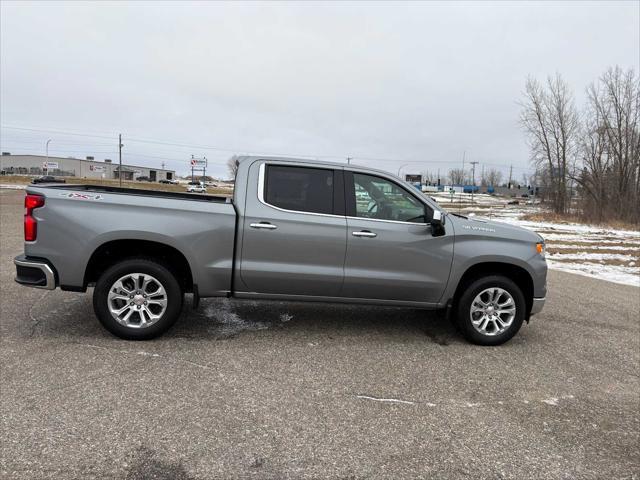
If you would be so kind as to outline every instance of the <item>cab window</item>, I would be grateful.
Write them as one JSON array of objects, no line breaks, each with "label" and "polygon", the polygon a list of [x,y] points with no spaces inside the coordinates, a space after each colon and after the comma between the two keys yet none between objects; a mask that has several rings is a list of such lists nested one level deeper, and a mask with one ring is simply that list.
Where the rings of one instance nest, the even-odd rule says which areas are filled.
[{"label": "cab window", "polygon": [[285,209],[302,212],[332,214],[334,210],[334,170],[315,168],[274,165],[268,165],[266,170],[265,193],[265,200],[268,204]]},{"label": "cab window", "polygon": [[352,189],[351,201],[350,216],[380,220],[387,220],[418,223],[425,223],[430,220],[431,210],[406,190],[395,183],[381,177],[353,172],[350,176],[352,180],[344,179]]}]

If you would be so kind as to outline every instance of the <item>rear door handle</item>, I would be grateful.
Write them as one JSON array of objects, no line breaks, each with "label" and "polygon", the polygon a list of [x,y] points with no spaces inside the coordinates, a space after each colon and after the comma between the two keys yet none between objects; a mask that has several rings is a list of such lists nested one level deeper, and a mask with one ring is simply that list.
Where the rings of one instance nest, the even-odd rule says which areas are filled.
[{"label": "rear door handle", "polygon": [[277,226],[267,222],[262,222],[258,223],[251,223],[250,226],[251,228],[260,229],[266,229],[273,230],[277,228]]},{"label": "rear door handle", "polygon": [[377,236],[377,234],[373,232],[366,230],[362,230],[364,231],[358,231],[352,232],[352,235],[358,237],[365,237],[372,238]]}]

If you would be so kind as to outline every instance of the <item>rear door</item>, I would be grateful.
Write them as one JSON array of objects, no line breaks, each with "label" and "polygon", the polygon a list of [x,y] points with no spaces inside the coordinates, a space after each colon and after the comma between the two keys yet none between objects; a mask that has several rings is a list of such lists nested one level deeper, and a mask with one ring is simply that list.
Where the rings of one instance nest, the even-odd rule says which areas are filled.
[{"label": "rear door", "polygon": [[450,271],[453,253],[453,236],[450,229],[444,236],[433,237],[429,223],[434,211],[415,194],[392,179],[364,173],[345,171],[345,185],[347,224],[347,251],[345,265],[345,278],[342,293],[344,297],[431,303],[437,303],[445,289]]},{"label": "rear door", "polygon": [[255,163],[249,169],[248,182],[257,181],[257,193],[252,185],[248,185],[244,220],[240,272],[241,279],[247,291],[268,294],[327,296],[338,296],[342,287],[346,246],[346,220],[344,214],[344,186],[342,169],[277,162]]}]

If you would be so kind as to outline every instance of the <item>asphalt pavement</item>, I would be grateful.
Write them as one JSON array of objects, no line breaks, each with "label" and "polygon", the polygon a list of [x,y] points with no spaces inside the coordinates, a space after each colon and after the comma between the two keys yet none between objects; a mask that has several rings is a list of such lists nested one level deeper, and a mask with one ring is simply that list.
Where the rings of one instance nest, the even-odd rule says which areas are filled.
[{"label": "asphalt pavement", "polygon": [[549,274],[549,294],[545,309],[510,342],[500,347],[479,347],[466,343],[445,319],[420,310],[334,305],[203,300],[198,312],[186,308],[177,325],[159,340],[132,343],[115,338],[101,328],[92,311],[91,295],[26,288],[14,283],[13,257],[22,252],[23,192],[0,191],[0,394],[2,419],[0,473],[6,479],[190,479],[283,478],[354,479],[403,478],[640,478],[640,289],[554,271]]}]

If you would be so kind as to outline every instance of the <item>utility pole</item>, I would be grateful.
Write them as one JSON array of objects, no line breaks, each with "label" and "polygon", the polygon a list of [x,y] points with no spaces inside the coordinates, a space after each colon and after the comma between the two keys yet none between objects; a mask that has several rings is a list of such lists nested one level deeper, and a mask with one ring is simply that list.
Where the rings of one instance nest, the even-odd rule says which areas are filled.
[{"label": "utility pole", "polygon": [[122,187],[122,146],[123,148],[122,139],[122,134],[119,134],[119,175],[118,173],[119,181],[119,186]]},{"label": "utility pole", "polygon": [[463,151],[462,169],[462,183],[464,187],[465,167],[466,151],[467,150]]},{"label": "utility pole", "polygon": [[354,158],[352,157],[347,157],[346,160],[347,158],[347,163],[350,164],[350,161]]},{"label": "utility pole", "polygon": [[202,184],[205,185],[206,185],[206,173],[207,161],[206,157],[203,157],[204,161],[203,172]]},{"label": "utility pole", "polygon": [[509,178],[508,187],[509,191],[511,189],[512,175],[513,167],[511,164],[510,169]]},{"label": "utility pole", "polygon": [[[191,177],[192,184],[195,180],[194,179],[194,162],[192,161],[191,164],[192,176],[191,174],[192,179]],[[193,160],[194,159],[194,155],[192,153],[191,158]]]},{"label": "utility pole", "polygon": [[46,147],[45,145],[46,151],[46,163],[45,174],[48,174],[48,170],[49,156],[48,151],[49,143],[51,142],[51,138],[46,141]]},{"label": "utility pole", "polygon": [[536,189],[537,181],[537,168],[533,176],[533,180],[532,185],[531,184],[533,198],[532,199],[532,205],[535,206],[536,198],[536,193],[537,187]]},{"label": "utility pole", "polygon": [[472,204],[474,201],[475,181],[475,166],[480,162],[476,161],[473,161],[469,163],[471,163],[473,167],[472,168]]}]

